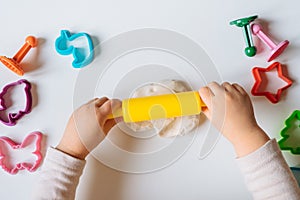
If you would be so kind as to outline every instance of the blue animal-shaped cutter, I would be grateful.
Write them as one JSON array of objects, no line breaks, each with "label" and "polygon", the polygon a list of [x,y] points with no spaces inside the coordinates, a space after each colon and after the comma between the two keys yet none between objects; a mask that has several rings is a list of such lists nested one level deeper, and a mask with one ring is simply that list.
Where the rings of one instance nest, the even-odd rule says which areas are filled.
[{"label": "blue animal-shaped cutter", "polygon": [[[72,54],[74,58],[74,62],[73,60],[72,65],[74,68],[81,68],[89,64],[93,61],[94,55],[94,49],[91,37],[86,33],[80,33],[72,34],[67,30],[61,30],[61,35],[56,39],[55,43],[55,47],[57,52],[62,55],[68,55]],[[76,40],[80,41],[81,43],[82,39],[86,40],[85,44],[80,43],[79,45],[76,45]]]}]

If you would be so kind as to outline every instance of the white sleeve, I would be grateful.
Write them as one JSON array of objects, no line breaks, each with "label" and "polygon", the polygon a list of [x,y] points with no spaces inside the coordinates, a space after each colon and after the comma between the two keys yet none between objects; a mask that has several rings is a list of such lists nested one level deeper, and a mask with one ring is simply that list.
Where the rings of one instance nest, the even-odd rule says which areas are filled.
[{"label": "white sleeve", "polygon": [[79,179],[81,175],[86,162],[85,160],[81,160],[73,157],[62,152],[56,149],[50,147],[48,149],[40,175],[39,179],[34,189],[33,199],[37,200],[46,199],[61,199],[65,200],[74,199],[77,186],[79,182]]},{"label": "white sleeve", "polygon": [[275,139],[272,139],[263,146],[254,152],[244,157],[237,159],[237,163],[239,167],[245,178],[245,181],[248,189],[252,194],[254,199],[261,199],[284,200],[300,200],[300,193],[298,185],[292,173],[283,156]]}]

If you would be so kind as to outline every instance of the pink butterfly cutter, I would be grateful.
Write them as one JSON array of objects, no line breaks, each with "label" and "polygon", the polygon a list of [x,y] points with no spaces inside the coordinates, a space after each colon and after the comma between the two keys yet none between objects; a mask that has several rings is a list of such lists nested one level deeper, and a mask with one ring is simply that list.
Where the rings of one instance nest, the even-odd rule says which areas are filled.
[{"label": "pink butterfly cutter", "polygon": [[14,87],[18,85],[24,84],[24,91],[26,99],[25,98],[26,101],[25,108],[15,113],[9,113],[7,117],[4,117],[1,113],[0,116],[0,121],[6,125],[10,126],[14,126],[20,118],[21,118],[26,114],[30,113],[32,105],[31,85],[27,80],[23,79],[20,80],[9,84],[4,87],[0,94],[0,113],[7,110],[7,104],[4,97],[12,87]]},{"label": "pink butterfly cutter", "polygon": [[[15,142],[9,138],[5,136],[0,137],[0,166],[7,172],[11,174],[17,174],[19,170],[23,170],[25,169],[31,172],[35,171],[40,165],[42,160],[41,146],[41,142],[43,135],[41,132],[36,131],[29,134],[20,144]],[[10,146],[12,150],[13,149],[23,149],[29,146],[33,142],[35,146],[35,147],[33,152],[30,152],[36,156],[36,160],[33,162],[20,162],[13,166],[12,165],[10,158],[11,155],[7,155],[8,151],[6,146]]]}]

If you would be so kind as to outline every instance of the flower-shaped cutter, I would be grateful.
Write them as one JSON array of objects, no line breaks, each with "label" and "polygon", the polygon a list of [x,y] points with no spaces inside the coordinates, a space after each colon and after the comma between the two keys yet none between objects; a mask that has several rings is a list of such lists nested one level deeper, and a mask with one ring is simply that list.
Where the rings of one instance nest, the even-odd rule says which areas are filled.
[{"label": "flower-shaped cutter", "polygon": [[0,115],[0,121],[6,125],[11,126],[15,125],[17,121],[21,118],[26,114],[30,113],[32,105],[31,85],[27,80],[23,79],[20,80],[9,84],[4,87],[0,94],[0,111],[5,111],[7,108],[5,104],[5,101],[4,96],[6,95],[10,88],[14,87],[18,85],[25,84],[24,90],[26,98],[26,104],[24,110],[21,110],[16,113],[9,113],[6,120],[5,118],[4,120],[3,116]]},{"label": "flower-shaped cutter", "polygon": [[[286,89],[292,85],[292,83],[294,82],[284,75],[283,74],[282,67],[280,63],[279,62],[275,62],[266,68],[254,67],[252,70],[253,75],[255,80],[255,82],[251,91],[252,95],[257,96],[264,96],[269,99],[272,103],[277,103],[280,99],[282,92],[282,91]],[[269,91],[260,91],[260,86],[262,85],[263,81],[263,79],[260,73],[263,73],[273,71],[271,70],[276,69],[278,73],[278,77],[280,78],[287,83],[287,85],[283,87],[278,89],[276,94],[272,93]]]},{"label": "flower-shaped cutter", "polygon": [[[11,174],[15,174],[20,170],[26,169],[27,170],[31,172],[35,171],[39,166],[42,160],[41,146],[41,142],[43,135],[41,132],[36,131],[31,133],[24,139],[22,143],[17,143],[5,136],[0,137],[0,166],[6,171]],[[1,145],[5,145],[5,143],[10,145],[12,149],[20,149],[26,147],[36,136],[35,146],[35,150],[31,153],[33,154],[37,157],[36,161],[34,163],[24,162],[16,164],[15,166],[10,168],[8,165],[9,161],[9,155],[5,155],[5,153],[1,151],[3,149]]]}]

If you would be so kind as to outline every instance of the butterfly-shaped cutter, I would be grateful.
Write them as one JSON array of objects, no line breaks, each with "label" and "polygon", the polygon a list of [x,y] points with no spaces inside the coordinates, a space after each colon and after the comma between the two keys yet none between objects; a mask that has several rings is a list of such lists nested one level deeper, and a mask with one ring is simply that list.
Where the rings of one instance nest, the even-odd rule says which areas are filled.
[{"label": "butterfly-shaped cutter", "polygon": [[[0,137],[0,166],[7,172],[11,174],[17,174],[19,170],[23,170],[25,169],[31,172],[35,171],[40,165],[43,158],[41,151],[41,143],[43,135],[41,132],[36,131],[31,133],[24,139],[22,143],[17,143],[8,137],[4,136]],[[9,147],[14,150],[19,149],[23,149],[27,147],[34,142],[35,149],[31,153],[35,155],[37,159],[33,162],[26,162],[26,161],[18,163],[13,166],[12,165],[10,157],[13,155],[8,155],[8,153],[7,146],[11,146]]]}]

